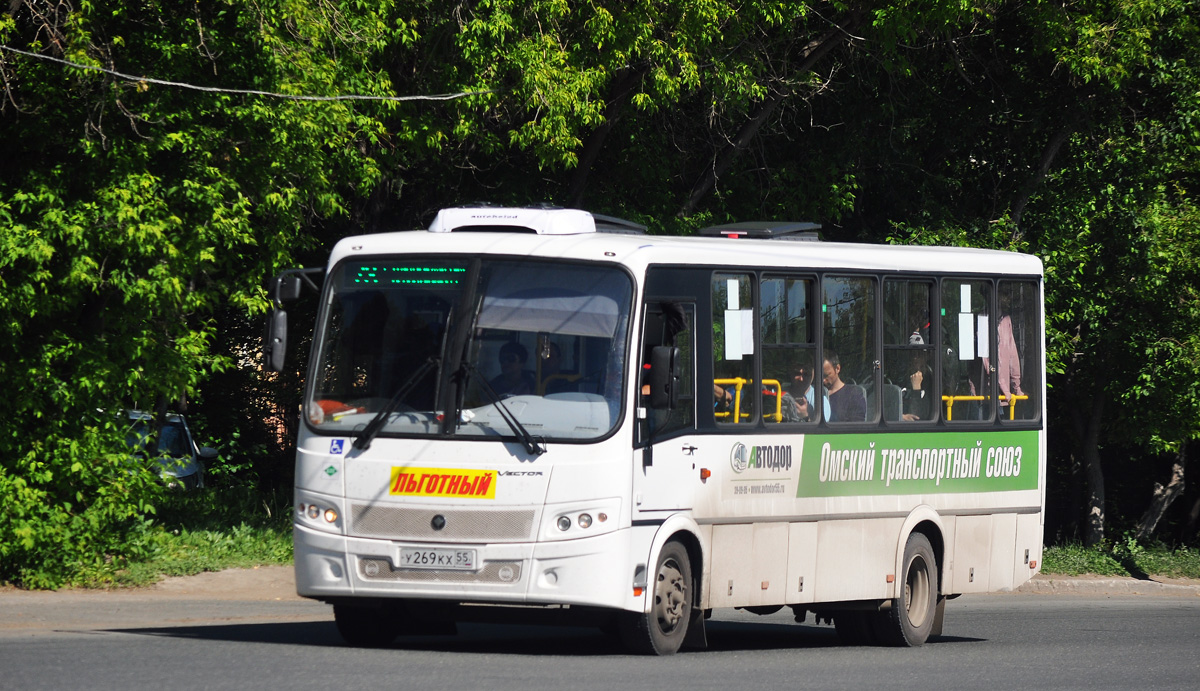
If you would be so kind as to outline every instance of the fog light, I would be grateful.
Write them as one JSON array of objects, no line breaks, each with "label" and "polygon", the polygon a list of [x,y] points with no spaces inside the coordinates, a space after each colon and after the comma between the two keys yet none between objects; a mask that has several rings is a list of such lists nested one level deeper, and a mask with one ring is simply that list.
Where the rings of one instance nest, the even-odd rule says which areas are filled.
[{"label": "fog light", "polygon": [[314,520],[318,518],[320,514],[320,508],[315,505],[309,505],[308,509],[307,514],[309,518]]},{"label": "fog light", "polygon": [[562,531],[566,531],[570,529],[571,525],[571,519],[566,516],[560,516],[557,520],[557,527]]},{"label": "fog light", "polygon": [[578,525],[583,529],[589,528],[592,523],[592,517],[588,513],[583,513],[578,516]]},{"label": "fog light", "polygon": [[338,515],[336,509],[330,508],[325,510],[324,517],[327,522],[332,523],[336,522]]}]

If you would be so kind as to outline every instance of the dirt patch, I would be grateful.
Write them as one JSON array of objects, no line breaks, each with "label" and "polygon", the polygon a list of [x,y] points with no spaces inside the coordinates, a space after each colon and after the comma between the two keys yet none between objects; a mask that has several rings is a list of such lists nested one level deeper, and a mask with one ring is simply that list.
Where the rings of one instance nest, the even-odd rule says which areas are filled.
[{"label": "dirt patch", "polygon": [[[149,586],[133,588],[91,589],[61,589],[53,593],[60,596],[83,595],[108,595],[130,597],[142,599],[167,598],[241,600],[301,600],[296,594],[293,567],[289,565],[276,566],[260,566],[249,568],[236,568],[181,577],[169,577]],[[2,586],[0,590],[0,596],[12,596],[20,594],[34,595],[38,592],[51,594],[47,591],[28,591],[10,586]]]},{"label": "dirt patch", "polygon": [[301,599],[296,594],[293,566],[262,566],[244,569],[229,569],[218,572],[209,572],[183,577],[170,577],[139,591],[148,594],[160,594],[166,597],[175,597],[219,598],[229,600],[268,600]]}]

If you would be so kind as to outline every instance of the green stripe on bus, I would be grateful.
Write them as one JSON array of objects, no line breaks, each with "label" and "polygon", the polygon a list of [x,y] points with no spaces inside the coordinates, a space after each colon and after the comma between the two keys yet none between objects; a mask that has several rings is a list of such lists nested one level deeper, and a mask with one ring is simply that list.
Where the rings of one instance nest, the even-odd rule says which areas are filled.
[{"label": "green stripe on bus", "polygon": [[797,497],[818,497],[992,492],[1037,489],[1039,476],[1038,449],[1038,431],[999,431],[978,433],[943,432],[924,434],[877,434],[813,435],[805,438],[798,483]]}]

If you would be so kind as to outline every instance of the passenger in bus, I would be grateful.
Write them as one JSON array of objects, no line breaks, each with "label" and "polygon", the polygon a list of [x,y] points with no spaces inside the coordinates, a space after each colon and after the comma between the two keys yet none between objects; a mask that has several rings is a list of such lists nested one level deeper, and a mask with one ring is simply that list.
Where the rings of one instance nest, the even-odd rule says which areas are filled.
[{"label": "passenger in bus", "polygon": [[528,352],[519,342],[511,341],[504,344],[500,349],[499,358],[501,373],[489,382],[494,391],[501,396],[530,395],[536,393],[536,384],[534,374],[524,367],[528,359]]},{"label": "passenger in bus", "polygon": [[823,381],[828,398],[830,409],[830,421],[837,422],[861,422],[866,420],[866,403],[865,392],[859,387],[846,385],[840,377],[841,369],[840,361],[836,353],[831,351],[826,351],[823,366]]},{"label": "passenger in bus", "polygon": [[[1009,406],[1013,396],[1024,395],[1021,386],[1021,370],[1020,359],[1013,331],[1012,319],[1009,313],[1011,308],[1011,297],[1006,293],[1001,294],[1001,318],[997,326],[997,367],[996,374],[1001,395],[999,406],[1004,407]],[[984,358],[985,371],[990,371],[990,364],[988,358]]]},{"label": "passenger in bus", "polygon": [[[932,370],[928,363],[929,353],[925,349],[912,352],[912,363],[908,379],[909,387],[903,390],[903,409],[902,420],[909,421],[930,420],[934,418],[934,397],[930,388],[933,382]],[[909,343],[919,344],[923,342],[918,334],[914,334]]]},{"label": "passenger in bus", "polygon": [[[814,368],[807,363],[801,363],[794,368],[791,380],[791,384],[784,393],[783,409],[784,421],[793,422],[812,422],[817,420],[818,409],[815,404],[815,390],[813,386]],[[827,396],[822,396],[825,419],[829,419],[831,414],[830,404]]]},{"label": "passenger in bus", "polygon": [[713,383],[714,407],[717,411],[729,411],[734,401],[734,397],[731,391],[721,386]]}]

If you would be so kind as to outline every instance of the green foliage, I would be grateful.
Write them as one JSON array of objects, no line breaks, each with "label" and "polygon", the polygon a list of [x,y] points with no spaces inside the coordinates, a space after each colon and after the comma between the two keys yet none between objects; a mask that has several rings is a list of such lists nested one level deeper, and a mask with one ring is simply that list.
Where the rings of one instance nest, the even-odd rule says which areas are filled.
[{"label": "green foliage", "polygon": [[24,579],[20,584],[30,588],[71,586],[86,587],[136,586],[151,584],[164,576],[184,576],[230,568],[248,568],[263,565],[290,564],[292,557],[290,494],[264,495],[250,488],[231,488],[188,494],[174,494],[164,497],[161,512],[155,524],[147,527],[138,537],[139,551],[127,558],[77,565],[54,575],[52,580]]},{"label": "green foliage", "polygon": [[1090,574],[1108,576],[1127,576],[1130,572],[1108,551],[1075,543],[1045,548],[1043,552],[1043,564],[1040,572],[1045,574],[1075,576]]},{"label": "green foliage", "polygon": [[251,488],[228,488],[205,492],[173,495],[164,506],[158,526],[148,540],[144,556],[119,568],[89,575],[80,585],[142,585],[156,581],[162,576],[186,576],[207,571],[292,563],[292,550],[290,492],[264,495]]},{"label": "green foliage", "polygon": [[[0,578],[52,587],[70,574],[144,556],[163,500],[154,478],[123,471],[122,430],[96,420],[98,410],[187,408],[202,440],[221,447],[210,477],[219,487],[286,487],[300,365],[276,378],[259,372],[255,354],[266,279],[282,268],[322,263],[331,242],[349,233],[421,226],[441,207],[466,201],[572,204],[641,221],[655,233],[689,234],[707,223],[771,218],[822,221],[826,239],[985,246],[1037,253],[1046,266],[1051,438],[1074,440],[1058,462],[1115,444],[1149,454],[1176,450],[1200,435],[1200,319],[1196,257],[1200,249],[1200,7],[1195,0],[983,3],[936,0],[877,4],[638,0],[626,3],[492,0],[455,5],[418,0],[259,0],[182,4],[80,4],[64,15],[47,14],[38,0],[21,0],[0,14],[0,44],[78,63],[196,85],[309,95],[478,93],[434,104],[366,101],[308,102],[168,87],[0,51],[0,321],[9,337],[0,343],[0,382],[11,397],[0,435],[0,498],[15,509],[0,519]],[[1104,403],[1099,439],[1076,434],[1079,411]],[[1125,470],[1141,461],[1137,453],[1113,461]]]},{"label": "green foliage", "polygon": [[[51,438],[36,441],[24,455],[0,466],[0,492],[7,509],[0,518],[0,563],[4,568],[0,578],[33,588],[55,588],[83,574],[100,572],[145,556],[155,501],[164,492],[156,469],[120,451],[113,452],[97,444],[100,428],[88,427],[81,439]],[[117,425],[106,419],[97,427],[111,430]]]},{"label": "green foliage", "polygon": [[[216,349],[217,317],[232,309],[253,315],[266,309],[263,281],[315,242],[306,224],[347,215],[351,200],[371,189],[379,175],[374,157],[385,133],[369,107],[202,93],[124,81],[109,75],[5,53],[0,148],[0,318],[10,336],[0,343],[0,384],[12,394],[0,440],[0,496],[13,510],[0,520],[0,579],[51,588],[79,568],[139,556],[159,491],[154,480],[121,474],[122,430],[86,422],[99,411],[184,405],[212,375],[243,365],[249,353]],[[353,3],[225,2],[175,7],[139,4],[100,8],[86,3],[65,16],[46,15],[33,1],[16,4],[0,25],[0,42],[93,65],[115,66],[124,73],[169,75],[173,80],[290,93],[389,93],[390,82],[376,64],[393,35],[385,13]]]}]

